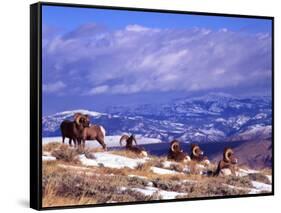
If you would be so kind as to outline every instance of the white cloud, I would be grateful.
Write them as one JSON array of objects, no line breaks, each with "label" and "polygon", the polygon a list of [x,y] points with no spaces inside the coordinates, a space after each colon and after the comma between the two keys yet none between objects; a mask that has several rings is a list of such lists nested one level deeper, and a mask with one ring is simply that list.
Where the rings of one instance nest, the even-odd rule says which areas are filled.
[{"label": "white cloud", "polygon": [[107,92],[109,88],[107,85],[104,85],[96,87],[93,88],[88,92],[85,94],[92,95],[101,94]]},{"label": "white cloud", "polygon": [[53,93],[58,92],[66,87],[66,84],[61,81],[57,81],[57,82],[47,84],[43,84],[43,92],[49,93]]},{"label": "white cloud", "polygon": [[62,79],[74,88],[81,88],[82,94],[94,95],[103,93],[120,94],[155,91],[172,91],[179,90],[183,91],[206,90],[243,86],[247,87],[250,81],[252,85],[260,85],[265,82],[271,82],[271,37],[266,34],[252,34],[233,32],[225,28],[216,31],[204,28],[180,29],[153,29],[138,25],[129,25],[123,29],[108,31],[100,28],[96,25],[81,27],[65,36],[53,37],[49,39],[43,49],[43,56],[45,60],[45,74],[54,82],[61,82],[54,85],[45,85],[45,91],[53,91],[64,88]]},{"label": "white cloud", "polygon": [[150,29],[139,25],[128,25],[126,28],[127,31],[142,32],[147,31]]}]

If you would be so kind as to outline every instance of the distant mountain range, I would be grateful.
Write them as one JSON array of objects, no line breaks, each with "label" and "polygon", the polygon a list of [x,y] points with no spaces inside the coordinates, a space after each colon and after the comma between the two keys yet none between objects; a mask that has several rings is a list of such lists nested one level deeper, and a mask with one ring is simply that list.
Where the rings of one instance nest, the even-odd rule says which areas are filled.
[{"label": "distant mountain range", "polygon": [[139,134],[151,138],[156,138],[161,139],[164,143],[176,138],[184,142],[217,142],[224,141],[259,140],[272,138],[272,101],[270,96],[259,97],[239,98],[224,94],[209,94],[201,97],[177,99],[168,104],[162,105],[153,105],[147,104],[130,107],[122,106],[114,106],[108,109],[104,113],[82,110],[65,111],[43,117],[43,137],[56,136],[60,135],[59,125],[63,120],[67,119],[71,120],[73,116],[76,112],[81,112],[90,115],[92,123],[103,125],[107,132],[107,135],[118,135],[124,133],[130,133]]}]

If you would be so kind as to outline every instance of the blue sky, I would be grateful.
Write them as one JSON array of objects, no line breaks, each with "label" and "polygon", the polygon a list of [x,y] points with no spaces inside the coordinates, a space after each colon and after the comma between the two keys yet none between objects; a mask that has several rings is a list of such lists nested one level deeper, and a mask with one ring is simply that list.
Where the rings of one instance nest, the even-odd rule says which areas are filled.
[{"label": "blue sky", "polygon": [[175,98],[208,93],[209,92],[223,92],[241,96],[242,90],[244,95],[270,95],[271,81],[271,20],[194,15],[124,11],[67,7],[43,6],[43,114],[48,114],[63,110],[81,108],[103,111],[114,103],[121,104],[161,103]]},{"label": "blue sky", "polygon": [[65,31],[73,30],[81,25],[94,22],[105,26],[111,29],[119,29],[132,23],[152,28],[178,28],[180,29],[185,28],[200,27],[214,29],[218,29],[226,27],[230,30],[250,32],[268,32],[270,29],[270,23],[268,20],[256,19],[249,19],[233,17],[210,16],[164,13],[157,13],[133,11],[111,10],[87,8],[64,7],[56,6],[43,6],[43,21],[45,25],[54,26]]}]

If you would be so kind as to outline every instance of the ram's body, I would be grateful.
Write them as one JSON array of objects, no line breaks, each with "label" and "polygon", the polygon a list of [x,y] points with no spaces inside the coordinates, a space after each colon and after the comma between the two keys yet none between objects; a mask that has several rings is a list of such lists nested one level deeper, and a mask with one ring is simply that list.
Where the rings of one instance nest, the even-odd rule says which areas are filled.
[{"label": "ram's body", "polygon": [[185,162],[190,161],[190,157],[185,153],[181,150],[179,141],[175,140],[173,140],[170,144],[170,146],[167,158],[170,160],[173,160],[179,162]]},{"label": "ram's body", "polygon": [[81,142],[83,132],[84,128],[88,127],[89,125],[89,119],[87,115],[83,115],[80,113],[76,113],[74,116],[74,121],[65,120],[61,123],[60,128],[62,137],[62,141],[63,143],[65,142],[65,138],[69,138],[69,145],[72,146],[72,139],[76,147],[77,141],[79,145]]},{"label": "ram's body", "polygon": [[105,130],[102,126],[98,125],[93,125],[89,127],[87,127],[83,130],[82,139],[83,145],[85,148],[85,141],[88,140],[96,140],[102,145],[103,149],[106,149],[106,145],[104,141],[105,139]]}]

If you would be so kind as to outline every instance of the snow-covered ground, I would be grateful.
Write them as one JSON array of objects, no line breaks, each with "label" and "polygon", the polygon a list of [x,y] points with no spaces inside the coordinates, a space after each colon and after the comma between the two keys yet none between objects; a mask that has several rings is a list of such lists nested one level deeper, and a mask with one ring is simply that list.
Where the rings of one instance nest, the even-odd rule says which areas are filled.
[{"label": "snow-covered ground", "polygon": [[[138,144],[140,145],[145,144],[150,144],[161,143],[161,140],[159,139],[154,138],[142,137],[140,135],[136,135],[136,139]],[[106,136],[105,138],[105,142],[108,147],[111,147],[120,146],[119,139],[120,141],[121,135],[116,135],[114,136]],[[43,137],[42,141],[43,143],[43,145],[52,142],[62,142],[62,137]],[[101,145],[96,141],[86,141],[86,147],[93,148],[101,147]],[[67,140],[66,138],[65,143],[68,144],[68,139]]]},{"label": "snow-covered ground", "polygon": [[52,161],[56,160],[56,158],[52,156],[42,156],[42,160],[45,161]]},{"label": "snow-covered ground", "polygon": [[[147,186],[149,187],[141,188],[128,188],[128,189],[139,192],[147,196],[151,196],[155,193],[156,193],[162,197],[162,199],[174,199],[178,196],[183,196],[187,194],[183,193],[182,193],[171,191],[162,190],[155,187]],[[122,187],[121,189],[122,191],[127,189],[126,187]]]},{"label": "snow-covered ground", "polygon": [[117,169],[124,168],[129,168],[133,169],[137,167],[140,164],[146,163],[144,162],[147,160],[143,159],[134,159],[121,156],[113,154],[102,152],[104,153],[95,153],[94,155],[94,159],[85,158],[87,157],[84,155],[80,155],[79,158],[82,164],[86,166],[96,166],[103,165],[104,167],[115,168],[119,168]]},{"label": "snow-covered ground", "polygon": [[152,172],[158,174],[162,175],[165,174],[180,174],[177,172],[169,169],[165,169],[157,167],[151,167]]},{"label": "snow-covered ground", "polygon": [[272,186],[271,184],[267,184],[256,181],[252,181],[252,184],[256,190],[260,191],[258,192],[265,191],[270,192],[272,190]]},{"label": "snow-covered ground", "polygon": [[[142,164],[146,162],[150,158],[137,158],[135,159],[122,156],[104,152],[99,152],[94,154],[93,155],[92,153],[91,158],[87,158],[84,154],[78,156],[81,163],[85,166],[102,166],[110,168],[118,168],[116,169],[126,168],[135,169],[137,166]],[[154,166],[152,167],[151,168],[151,172],[162,175],[169,174],[178,174],[180,173],[173,170],[160,168]]]},{"label": "snow-covered ground", "polygon": [[233,189],[244,190],[248,190],[249,192],[249,194],[256,194],[264,192],[271,192],[272,188],[272,185],[270,184],[266,184],[261,182],[255,181],[251,181],[253,186],[253,188],[248,188],[233,186],[234,185],[222,184],[228,187]]},{"label": "snow-covered ground", "polygon": [[[135,169],[140,165],[150,161],[152,159],[148,157],[142,158],[131,158],[115,154],[108,152],[95,152],[88,154],[82,154],[78,156],[80,161],[82,165],[70,165],[64,164],[60,162],[58,165],[60,167],[69,169],[78,174],[85,175],[90,177],[95,176],[102,176],[94,170],[98,167],[104,167],[118,169],[126,168]],[[174,199],[178,196],[184,196],[188,195],[185,193],[174,191],[168,191],[155,187],[153,180],[149,176],[145,176],[130,174],[126,177],[131,178],[138,178],[142,179],[146,181],[146,185],[142,187],[125,187],[120,186],[120,190],[131,190],[142,193],[147,196],[159,196],[163,199]],[[232,185],[221,183],[226,187],[234,189],[241,190],[245,191],[250,194],[257,194],[265,192],[272,192],[272,185],[256,181],[251,181],[253,187],[240,187]],[[155,166],[151,166],[150,169],[151,172],[160,176],[163,175],[169,175],[186,174],[182,172],[178,172],[174,170],[169,168],[172,165],[178,163],[169,161],[165,161],[162,168]],[[242,177],[254,173],[260,172],[256,170],[244,169],[240,169],[237,174],[237,176]],[[52,161],[57,159],[49,152],[44,152],[42,157],[43,161]],[[193,180],[185,179],[180,181],[177,183],[188,184],[192,184],[196,185],[199,180]],[[113,176],[114,174],[110,173],[108,174],[102,174],[104,176]],[[268,179],[271,180],[271,176],[267,174]],[[184,170],[190,169],[187,165]],[[197,167],[202,169],[202,172],[205,168]],[[92,166],[96,168],[92,168]]]},{"label": "snow-covered ground", "polygon": [[241,169],[240,167],[239,171],[236,172],[236,175],[240,177],[247,176],[249,174],[258,173],[258,171],[257,170],[247,169]]}]

